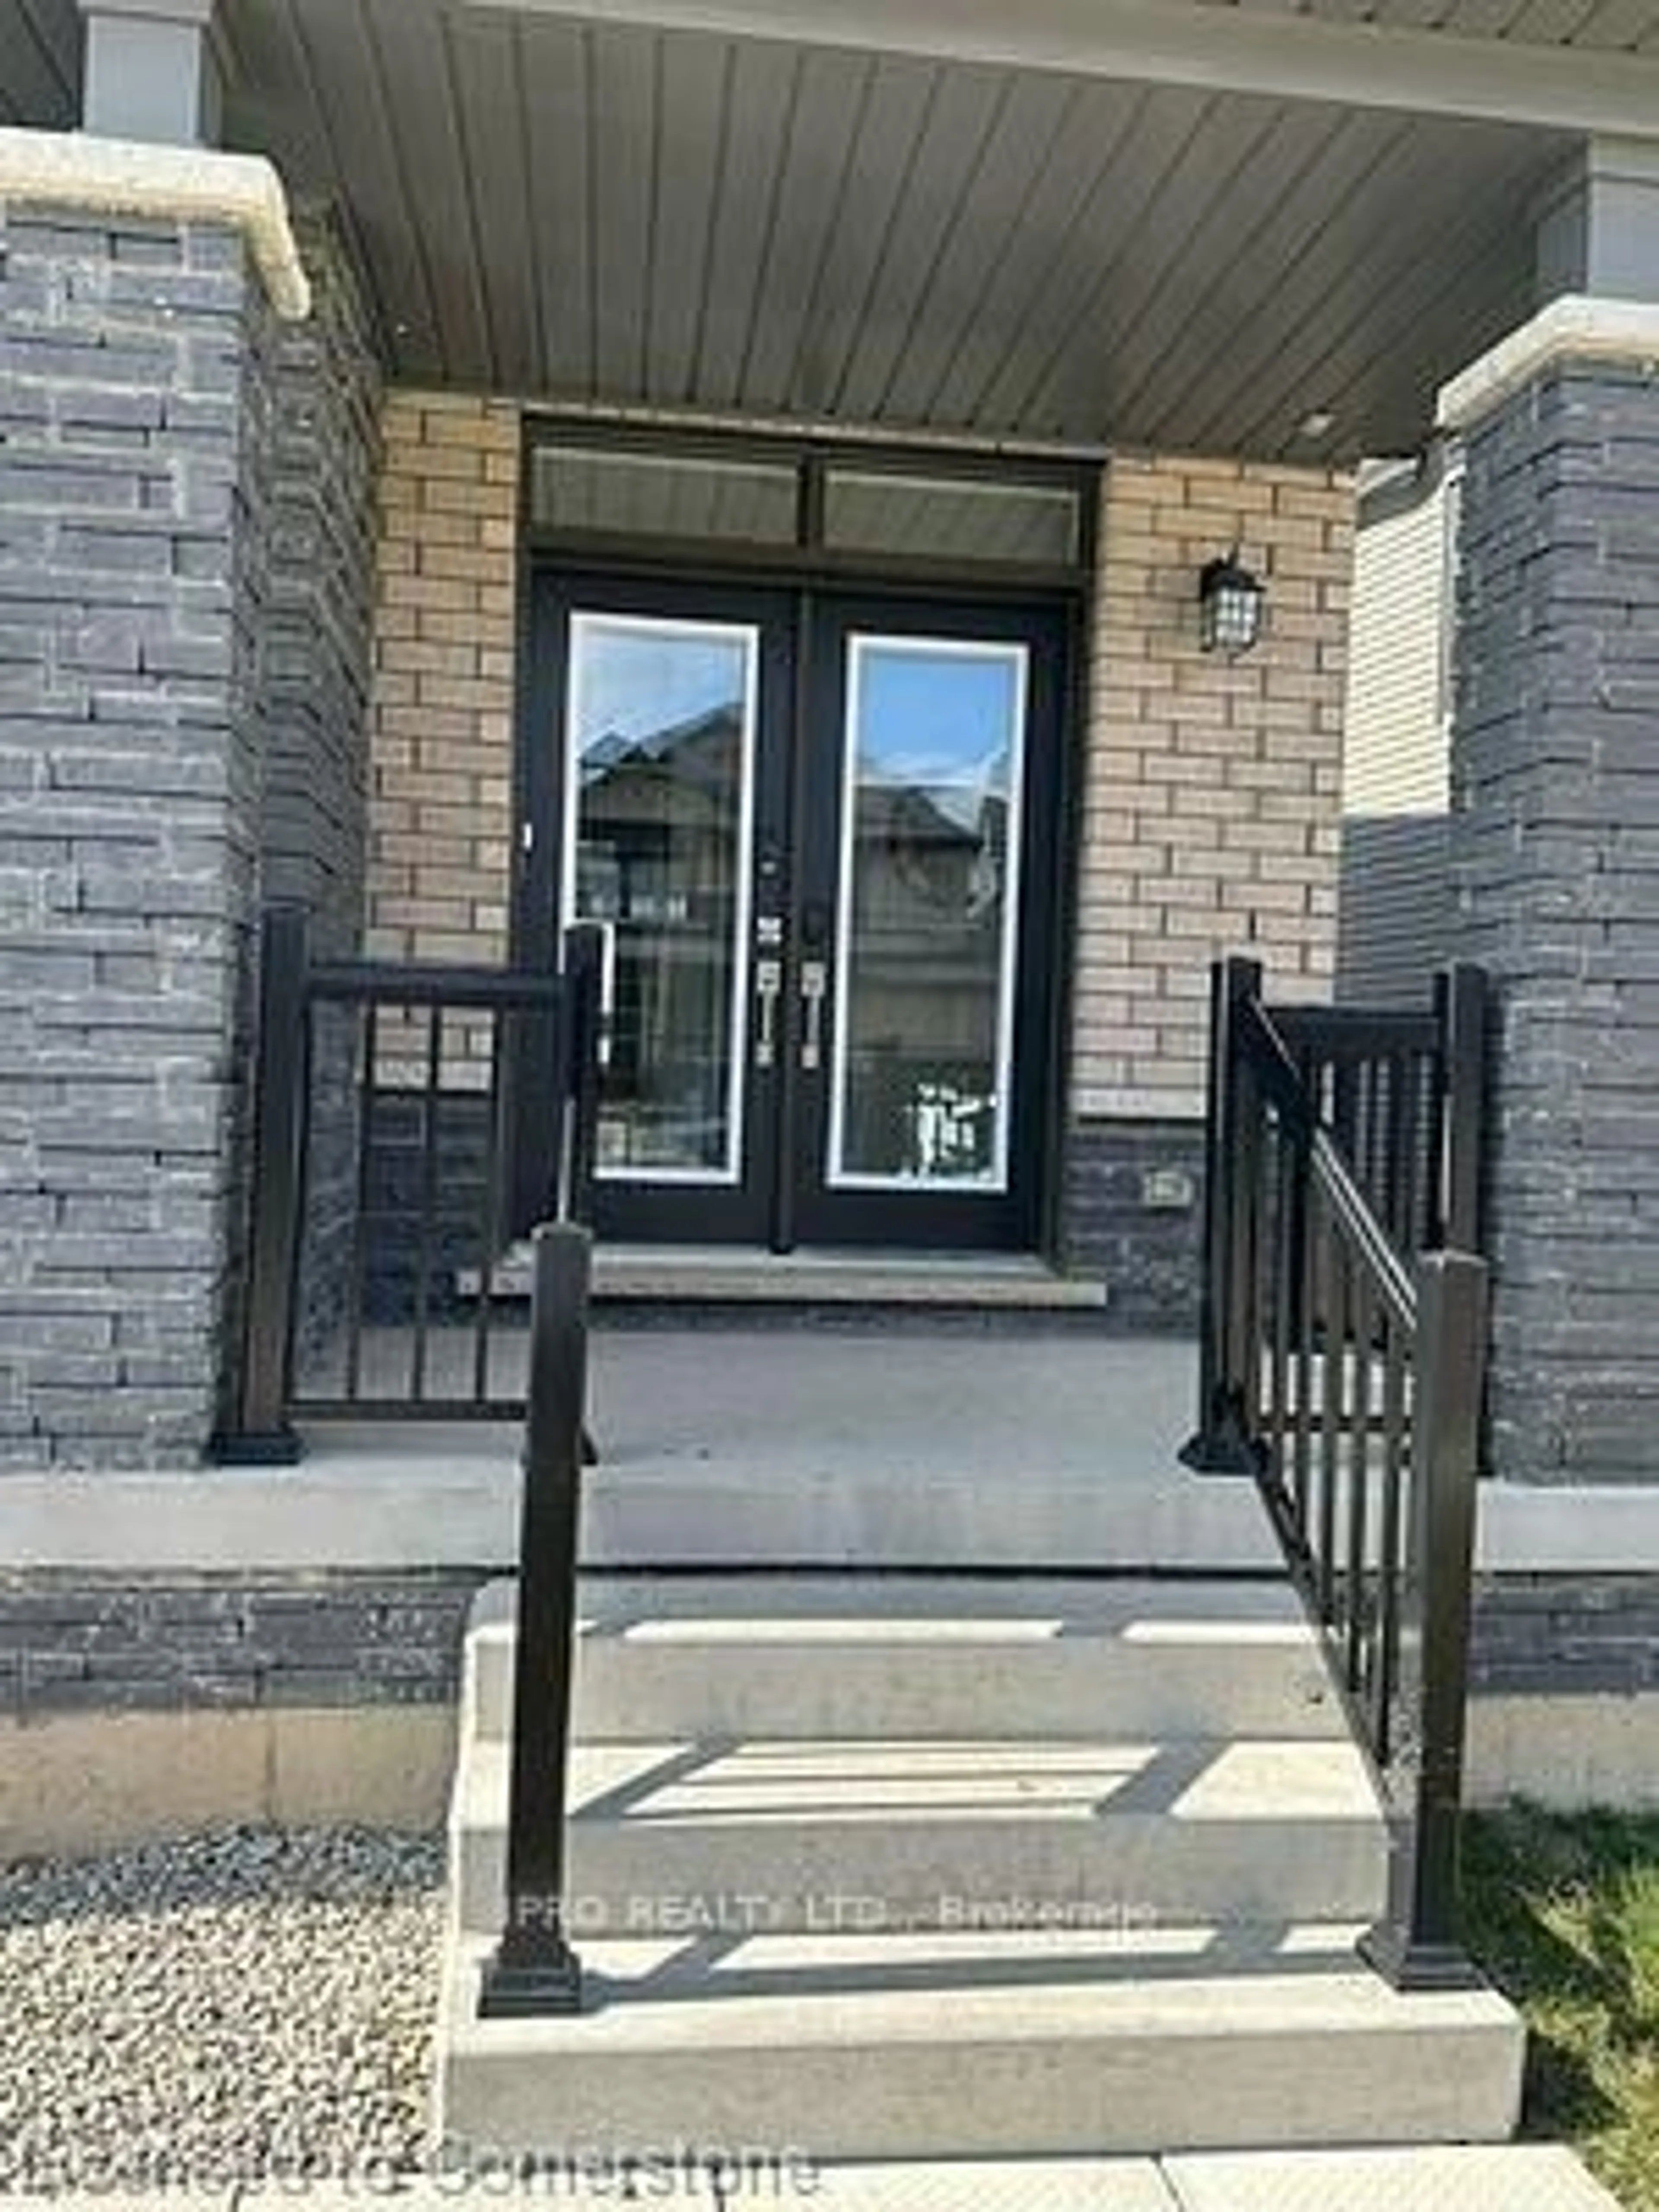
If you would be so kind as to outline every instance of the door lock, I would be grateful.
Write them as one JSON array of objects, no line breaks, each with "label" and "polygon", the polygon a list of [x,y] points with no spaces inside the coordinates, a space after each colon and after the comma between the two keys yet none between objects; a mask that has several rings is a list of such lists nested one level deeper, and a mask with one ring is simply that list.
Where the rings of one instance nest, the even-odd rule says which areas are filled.
[{"label": "door lock", "polygon": [[799,1063],[804,1071],[816,1072],[822,1065],[823,1009],[828,987],[828,964],[823,959],[807,959],[801,965],[800,990],[804,1010],[804,1028]]}]

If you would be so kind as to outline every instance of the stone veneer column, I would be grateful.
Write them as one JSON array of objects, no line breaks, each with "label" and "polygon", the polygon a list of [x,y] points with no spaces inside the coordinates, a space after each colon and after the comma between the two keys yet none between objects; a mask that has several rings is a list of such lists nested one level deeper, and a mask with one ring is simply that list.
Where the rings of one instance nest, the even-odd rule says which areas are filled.
[{"label": "stone veneer column", "polygon": [[1529,1482],[1659,1480],[1659,306],[1562,300],[1447,389],[1442,421],[1465,436],[1453,763],[1456,950],[1492,966],[1500,981],[1501,1034],[1496,1051],[1488,1237],[1495,1268],[1490,1449],[1496,1473]]},{"label": "stone veneer column", "polygon": [[153,1465],[198,1457],[218,1416],[239,1216],[251,935],[257,891],[264,740],[260,658],[269,565],[264,526],[270,454],[271,299],[296,313],[307,297],[273,175],[263,161],[9,131],[0,134],[0,1465]]},{"label": "stone veneer column", "polygon": [[[380,366],[358,282],[331,221],[318,211],[305,211],[295,222],[313,296],[309,318],[277,325],[271,350],[271,437],[262,689],[268,748],[261,823],[261,900],[297,902],[307,911],[313,950],[325,957],[350,957],[362,951],[366,923],[370,693],[373,678],[377,494],[381,466]],[[337,1007],[319,1014],[314,1032],[299,1357],[326,1340],[337,1320],[348,1279],[357,1212],[357,1020]]]}]

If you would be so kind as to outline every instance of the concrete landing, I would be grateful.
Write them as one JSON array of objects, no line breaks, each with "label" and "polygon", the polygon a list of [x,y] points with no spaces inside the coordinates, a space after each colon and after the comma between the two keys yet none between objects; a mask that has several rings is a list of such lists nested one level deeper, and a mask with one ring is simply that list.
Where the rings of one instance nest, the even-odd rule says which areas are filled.
[{"label": "concrete landing", "polygon": [[[1280,1571],[1279,1547],[1250,1485],[1193,1477],[1175,1456],[1194,1422],[1196,1357],[1188,1341],[1054,1334],[1009,1321],[994,1327],[596,1329],[592,1340],[592,1426],[602,1458],[586,1485],[582,1557],[590,1567],[791,1567],[1220,1572]],[[499,1499],[492,1546],[447,1557],[511,1558],[513,1429],[343,1425],[308,1431],[304,1480],[337,1473],[348,1496],[329,1518],[337,1531],[363,1517],[363,1499],[383,1476],[394,1513],[408,1519],[407,1495],[415,1483],[489,1485],[493,1468]],[[471,1371],[471,1334],[459,1330],[429,1346],[432,1387]],[[366,1340],[366,1376],[403,1375],[398,1343]]]}]

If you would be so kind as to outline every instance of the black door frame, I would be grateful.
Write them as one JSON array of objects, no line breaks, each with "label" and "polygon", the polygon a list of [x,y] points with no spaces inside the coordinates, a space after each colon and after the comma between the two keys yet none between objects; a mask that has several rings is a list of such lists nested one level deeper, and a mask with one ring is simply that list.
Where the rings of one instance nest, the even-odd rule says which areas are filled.
[{"label": "black door frame", "polygon": [[[817,633],[823,608],[856,605],[877,622],[885,611],[898,627],[965,616],[992,629],[1046,629],[1050,649],[1032,655],[1052,732],[1027,763],[1023,929],[1040,985],[1019,1007],[1015,1078],[1027,1096],[1018,1109],[1011,1179],[1019,1183],[1013,1232],[988,1240],[970,1218],[940,1215],[937,1230],[904,1243],[1054,1252],[1062,1206],[1073,923],[1074,917],[1082,709],[1081,597],[1043,586],[966,579],[850,578],[839,568],[815,577],[788,563],[774,572],[711,564],[707,585],[689,579],[685,564],[643,551],[632,558],[607,548],[602,565],[531,546],[521,576],[519,705],[514,721],[515,815],[509,942],[515,962],[544,969],[557,963],[563,747],[546,741],[562,719],[568,621],[548,617],[549,602],[649,606],[671,615],[676,600],[709,620],[756,621],[757,607],[784,611],[778,645],[763,640],[763,691],[787,725],[782,820],[787,854],[799,851],[799,829],[790,813],[809,786],[804,762]],[[796,1053],[784,1051],[769,1100],[748,1074],[757,1184],[764,1200],[710,1213],[721,1191],[660,1185],[638,1195],[651,1210],[650,1237],[665,1243],[738,1243],[787,1250],[801,1241],[799,1176],[776,1141],[779,1128],[799,1127]],[[875,1247],[896,1242],[882,1232],[879,1214],[848,1206],[835,1241]],[[801,918],[794,873],[788,878],[790,962],[785,1003],[793,1023]],[[628,1237],[646,1234],[635,1206],[601,1203],[599,1231]],[[953,1207],[950,1196],[904,1193],[905,1206]],[[891,1208],[892,1194],[869,1193],[874,1208]],[[977,1212],[985,1200],[967,1196],[953,1202]]]}]

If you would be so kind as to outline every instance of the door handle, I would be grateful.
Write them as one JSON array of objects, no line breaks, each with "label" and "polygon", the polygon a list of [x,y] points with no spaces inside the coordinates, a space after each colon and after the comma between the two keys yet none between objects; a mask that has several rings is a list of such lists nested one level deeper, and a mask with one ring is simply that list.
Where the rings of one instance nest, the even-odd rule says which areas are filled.
[{"label": "door handle", "polygon": [[804,1024],[799,1065],[805,1071],[816,1072],[822,1065],[823,1010],[828,984],[828,967],[825,960],[810,959],[802,962],[800,991],[804,1012]]},{"label": "door handle", "polygon": [[757,962],[757,1006],[758,1020],[755,1054],[755,1066],[763,1071],[775,1066],[777,1057],[777,1011],[782,988],[783,969],[781,959],[762,958]]}]

